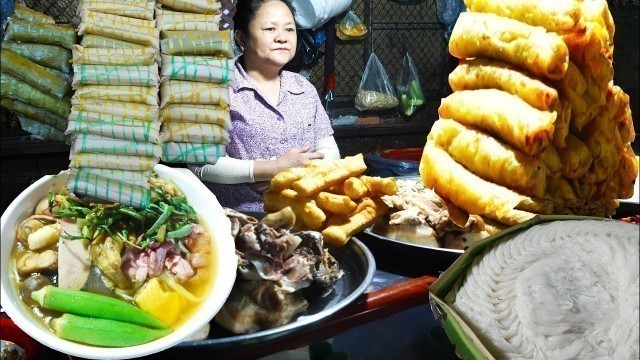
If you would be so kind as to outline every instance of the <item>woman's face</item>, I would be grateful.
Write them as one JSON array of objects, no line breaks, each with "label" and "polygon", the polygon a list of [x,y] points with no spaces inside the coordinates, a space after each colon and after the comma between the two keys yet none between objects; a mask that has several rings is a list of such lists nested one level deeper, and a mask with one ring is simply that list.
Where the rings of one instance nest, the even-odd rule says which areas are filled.
[{"label": "woman's face", "polygon": [[274,66],[282,67],[290,61],[295,55],[297,37],[294,19],[292,14],[288,7],[281,1],[270,1],[263,4],[257,12],[255,17],[249,26],[249,32],[248,36],[242,36],[241,44],[244,48],[245,58],[250,57],[252,61]]}]

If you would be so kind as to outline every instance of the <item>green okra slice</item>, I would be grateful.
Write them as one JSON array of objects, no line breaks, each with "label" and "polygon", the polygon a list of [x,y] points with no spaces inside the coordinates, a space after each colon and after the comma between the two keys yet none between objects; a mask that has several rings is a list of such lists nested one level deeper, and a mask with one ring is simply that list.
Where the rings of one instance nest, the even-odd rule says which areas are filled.
[{"label": "green okra slice", "polygon": [[57,336],[64,339],[86,344],[91,345],[110,347],[122,347],[140,345],[160,338],[172,332],[172,329],[155,329],[120,321],[113,320],[79,316],[67,313],[58,318],[53,319],[51,323]]},{"label": "green okra slice", "polygon": [[31,293],[32,299],[36,301],[44,308],[72,314],[97,318],[121,321],[161,329],[167,329],[168,325],[133,305],[117,299],[102,295],[84,291],[65,289],[49,285],[39,290]]}]

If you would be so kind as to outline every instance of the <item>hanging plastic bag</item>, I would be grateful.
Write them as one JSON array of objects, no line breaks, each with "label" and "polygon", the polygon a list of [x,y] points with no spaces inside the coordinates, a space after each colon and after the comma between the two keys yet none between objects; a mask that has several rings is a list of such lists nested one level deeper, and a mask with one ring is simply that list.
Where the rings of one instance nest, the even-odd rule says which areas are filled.
[{"label": "hanging plastic bag", "polygon": [[382,110],[394,108],[398,105],[398,100],[395,95],[393,88],[386,72],[377,56],[372,52],[367,63],[364,73],[359,86],[355,101],[355,108],[361,111],[370,110]]},{"label": "hanging plastic bag", "polygon": [[424,104],[425,98],[421,88],[419,79],[416,67],[412,59],[408,53],[405,53],[402,71],[396,85],[397,94],[399,99],[402,113],[410,117],[418,108]]},{"label": "hanging plastic bag", "polygon": [[362,20],[357,16],[353,10],[350,10],[343,18],[340,22],[337,27],[336,34],[340,40],[355,40],[364,38],[368,30]]}]

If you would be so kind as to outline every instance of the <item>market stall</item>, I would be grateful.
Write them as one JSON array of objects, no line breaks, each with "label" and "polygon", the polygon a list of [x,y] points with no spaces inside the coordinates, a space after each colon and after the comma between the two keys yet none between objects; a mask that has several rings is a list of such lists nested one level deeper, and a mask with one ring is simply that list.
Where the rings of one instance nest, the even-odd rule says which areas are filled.
[{"label": "market stall", "polygon": [[[582,2],[567,0],[556,6],[543,1],[514,1],[503,7],[498,0],[465,1],[465,13],[449,7],[440,22],[450,25],[446,36],[449,53],[460,61],[448,75],[451,94],[424,88],[417,60],[405,51],[394,68],[371,48],[377,24],[343,8],[341,18],[329,21],[332,41],[370,43],[350,104],[358,120],[343,118],[349,128],[393,114],[409,119],[426,110],[435,93],[438,99],[437,114],[422,135],[427,141],[414,155],[401,151],[377,155],[348,150],[337,160],[317,159],[278,171],[260,186],[262,212],[228,209],[192,172],[193,166],[213,165],[226,154],[233,125],[230,104],[235,82],[233,36],[234,2],[193,0],[82,0],[69,18],[56,18],[17,2],[6,24],[2,47],[2,107],[17,115],[23,130],[56,143],[68,159],[64,166],[21,190],[2,214],[2,309],[3,349],[34,357],[112,358],[206,356],[234,359],[257,358],[307,346],[311,356],[341,357],[338,338],[352,331],[374,328],[417,309],[428,309],[427,331],[439,344],[422,348],[444,358],[495,358],[529,356],[638,356],[638,322],[624,313],[638,314],[638,157],[634,152],[633,100],[613,75],[615,21],[605,0]],[[329,113],[335,91],[330,62],[325,69],[323,96]],[[425,336],[404,328],[396,335],[422,341]],[[328,338],[337,346],[318,350],[317,345]]]}]

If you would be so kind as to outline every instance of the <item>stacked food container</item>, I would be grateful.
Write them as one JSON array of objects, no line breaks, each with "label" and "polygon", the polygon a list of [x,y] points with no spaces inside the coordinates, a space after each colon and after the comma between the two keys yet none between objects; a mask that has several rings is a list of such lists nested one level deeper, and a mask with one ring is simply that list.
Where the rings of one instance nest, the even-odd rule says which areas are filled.
[{"label": "stacked food container", "polygon": [[231,30],[220,30],[230,28],[229,23],[222,19],[228,15],[227,4],[216,1],[194,1],[162,0],[156,10],[157,26],[161,34],[162,65],[160,75],[160,115],[164,140],[162,160],[169,163],[215,164],[218,158],[224,156],[226,147],[229,141],[230,118],[229,111],[229,87],[234,81],[234,66]]},{"label": "stacked food container", "polygon": [[66,96],[70,89],[71,69],[68,61],[71,57],[71,48],[77,38],[74,29],[68,25],[57,25],[53,18],[16,3],[14,12],[7,23],[6,36],[2,43],[1,58],[1,77],[2,95],[1,106],[15,111],[23,129],[28,132],[41,137],[59,141],[68,141],[64,134],[71,105],[69,100]]},{"label": "stacked food container", "polygon": [[83,36],[82,43],[73,47],[73,65],[74,73],[72,86],[75,91],[73,98],[67,133],[74,136],[70,156],[70,173],[68,186],[74,193],[98,198],[136,207],[144,207],[149,201],[151,195],[147,179],[154,166],[158,163],[162,148],[159,119],[158,94],[159,77],[158,73],[159,35],[153,18],[155,2],[151,0],[84,0],[81,9],[81,22],[77,33]]}]

